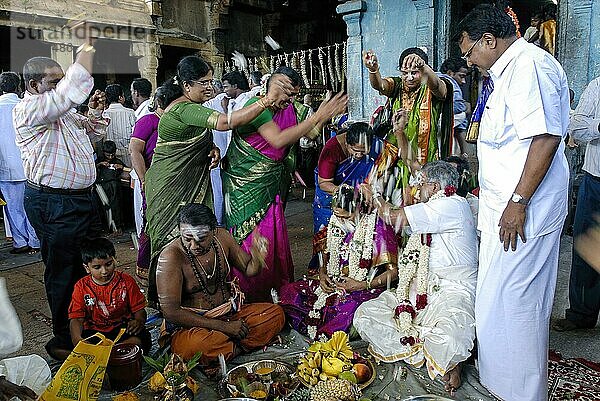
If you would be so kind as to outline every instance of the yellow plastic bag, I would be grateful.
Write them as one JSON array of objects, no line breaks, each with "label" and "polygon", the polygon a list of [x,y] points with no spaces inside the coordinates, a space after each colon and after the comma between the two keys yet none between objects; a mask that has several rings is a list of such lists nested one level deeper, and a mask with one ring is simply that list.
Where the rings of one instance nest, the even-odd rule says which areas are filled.
[{"label": "yellow plastic bag", "polygon": [[[126,329],[122,329],[114,341],[107,339],[104,335],[97,333],[90,337],[79,342],[71,353],[62,365],[50,384],[38,400],[42,401],[65,401],[69,400],[78,401],[94,401],[98,398],[102,385],[107,365],[113,345],[117,342],[124,333]],[[101,341],[95,344],[87,342],[95,337]]]}]

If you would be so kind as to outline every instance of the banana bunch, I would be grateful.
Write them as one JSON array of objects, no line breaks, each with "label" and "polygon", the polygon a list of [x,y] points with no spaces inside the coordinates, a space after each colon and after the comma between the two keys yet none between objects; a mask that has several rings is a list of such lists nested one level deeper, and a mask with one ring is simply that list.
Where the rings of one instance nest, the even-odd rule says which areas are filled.
[{"label": "banana bunch", "polygon": [[337,331],[328,342],[315,342],[309,347],[307,355],[300,359],[297,369],[297,373],[304,381],[312,386],[316,385],[320,381],[330,380],[338,377],[341,373],[352,369],[352,360],[353,353],[349,345],[349,339],[345,332]]},{"label": "banana bunch", "polygon": [[315,385],[319,380],[327,380],[327,375],[321,372],[322,355],[320,351],[315,352],[310,352],[300,360],[297,370],[298,375],[308,383],[311,385]]}]

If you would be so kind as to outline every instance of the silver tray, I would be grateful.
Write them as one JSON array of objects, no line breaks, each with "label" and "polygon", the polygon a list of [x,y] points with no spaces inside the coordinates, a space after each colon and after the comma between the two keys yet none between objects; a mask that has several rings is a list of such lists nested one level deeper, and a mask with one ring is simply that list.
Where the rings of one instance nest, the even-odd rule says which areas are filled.
[{"label": "silver tray", "polygon": [[403,399],[402,401],[454,401],[454,400],[447,398],[435,395],[428,394],[430,395],[426,395],[412,396],[408,398]]},{"label": "silver tray", "polygon": [[239,398],[225,398],[218,401],[256,401],[255,399],[249,398],[243,398],[237,397]]},{"label": "silver tray", "polygon": [[[272,359],[267,360],[260,360],[248,362],[234,367],[227,372],[226,376],[221,379],[219,383],[218,390],[219,394],[224,397],[232,397],[232,394],[228,386],[228,380],[231,372],[240,367],[245,367],[249,372],[253,372],[256,365],[271,364],[276,372],[283,372],[291,374],[295,374],[296,369],[295,366],[283,361]],[[251,398],[237,397],[239,398],[225,398],[225,400],[241,400],[254,400]],[[300,384],[299,379],[289,390],[294,391]]]}]

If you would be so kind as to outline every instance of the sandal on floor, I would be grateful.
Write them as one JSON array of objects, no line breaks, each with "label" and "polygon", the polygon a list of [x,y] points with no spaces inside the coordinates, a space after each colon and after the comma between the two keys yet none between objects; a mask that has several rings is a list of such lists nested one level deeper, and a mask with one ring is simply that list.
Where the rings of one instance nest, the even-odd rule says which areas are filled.
[{"label": "sandal on floor", "polygon": [[11,254],[24,254],[29,252],[33,249],[27,245],[22,247],[16,248],[14,248],[8,252]]}]

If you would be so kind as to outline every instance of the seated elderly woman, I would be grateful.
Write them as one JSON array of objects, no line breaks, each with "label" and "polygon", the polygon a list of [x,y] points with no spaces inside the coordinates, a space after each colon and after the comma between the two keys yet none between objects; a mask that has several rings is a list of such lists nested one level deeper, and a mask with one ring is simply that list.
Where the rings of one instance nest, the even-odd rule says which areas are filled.
[{"label": "seated elderly woman", "polygon": [[207,366],[222,353],[227,361],[241,353],[265,346],[279,333],[286,321],[281,306],[265,303],[243,304],[244,294],[240,292],[235,282],[227,282],[232,267],[248,276],[255,276],[263,267],[267,246],[265,238],[255,232],[250,254],[244,252],[227,230],[216,227],[216,218],[211,209],[201,204],[188,204],[180,210],[178,222],[180,236],[167,245],[159,257],[156,277],[158,294],[165,321],[161,339],[163,343],[170,338],[172,351],[189,360],[198,352],[202,352],[202,363]]},{"label": "seated elderly woman", "polygon": [[425,165],[419,174],[419,203],[401,208],[392,208],[378,193],[372,194],[366,185],[360,188],[374,203],[381,217],[396,227],[407,228],[412,233],[399,260],[398,269],[398,285],[395,290],[385,291],[377,298],[364,303],[355,311],[354,326],[363,339],[370,343],[368,350],[376,358],[385,362],[405,361],[418,367],[425,365],[431,380],[440,375],[445,382],[447,391],[452,392],[461,385],[460,364],[468,358],[474,344],[475,332],[474,306],[477,272],[477,239],[474,221],[467,200],[455,194],[458,181],[457,169],[448,162],[436,161]]},{"label": "seated elderly woman", "polygon": [[397,240],[392,228],[376,217],[375,213],[361,213],[357,209],[354,188],[343,184],[337,192],[334,202],[334,213],[326,228],[326,239],[320,242],[319,265],[318,277],[287,284],[280,289],[281,303],[293,328],[313,339],[322,334],[329,337],[336,331],[349,331],[355,310],[362,302],[376,297],[387,284],[395,280],[398,245]]}]

